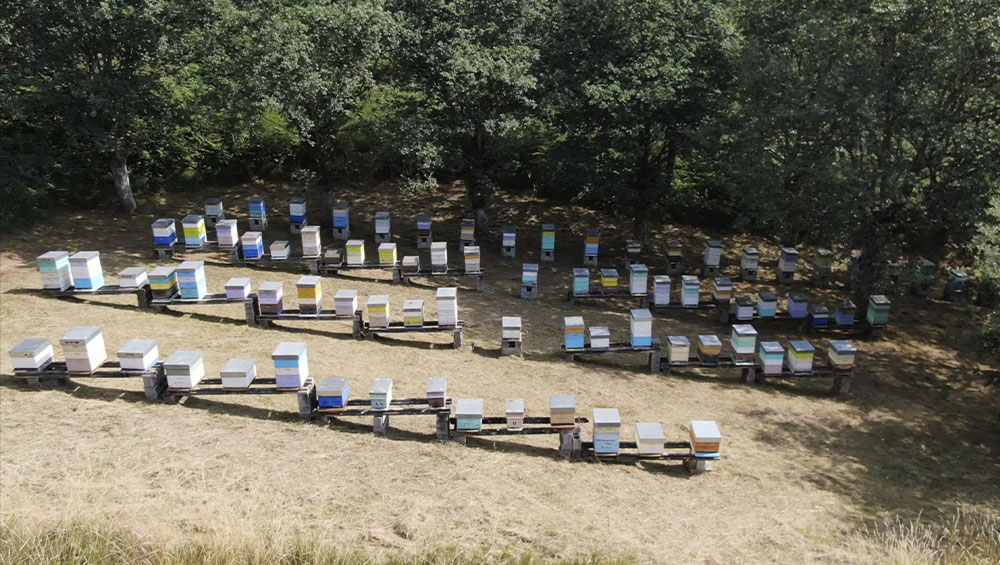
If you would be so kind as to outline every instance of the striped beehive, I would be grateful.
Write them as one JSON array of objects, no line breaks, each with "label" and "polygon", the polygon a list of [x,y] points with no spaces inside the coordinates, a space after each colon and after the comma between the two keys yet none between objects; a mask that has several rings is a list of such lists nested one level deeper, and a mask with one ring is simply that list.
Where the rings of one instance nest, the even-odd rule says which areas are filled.
[{"label": "striped beehive", "polygon": [[475,241],[475,219],[461,219],[460,240],[463,245],[472,245]]},{"label": "striped beehive", "polygon": [[620,414],[618,408],[593,408],[593,441],[595,454],[599,456],[618,456],[620,445],[621,423]]},{"label": "striped beehive", "polygon": [[805,340],[795,340],[790,342],[786,351],[785,366],[793,373],[808,373],[812,371],[813,367],[815,348],[811,343]]},{"label": "striped beehive", "polygon": [[698,355],[699,361],[703,364],[713,365],[718,363],[722,348],[721,340],[715,335],[705,334],[698,336]]},{"label": "striped beehive", "polygon": [[570,395],[563,394],[561,395],[550,395],[549,399],[550,423],[553,426],[573,426],[575,423],[575,412],[576,406],[575,399],[575,395]]},{"label": "striped beehive", "polygon": [[178,294],[178,279],[175,267],[160,266],[153,269],[148,276],[153,299],[171,299]]},{"label": "striped beehive", "polygon": [[288,240],[278,240],[271,243],[269,247],[270,256],[271,260],[287,260],[290,255],[290,246]]},{"label": "striped beehive", "polygon": [[466,273],[479,273],[481,270],[481,265],[480,246],[468,245],[464,247],[463,251],[465,270]]},{"label": "striped beehive", "polygon": [[625,248],[627,263],[630,264],[634,264],[640,262],[642,243],[637,240],[627,240]]},{"label": "striped beehive", "polygon": [[431,245],[431,264],[432,272],[447,272],[448,268],[448,263],[447,242],[433,242]]},{"label": "striped beehive", "polygon": [[784,361],[784,350],[781,344],[776,341],[761,341],[758,348],[757,359],[759,364],[764,375],[781,375]]},{"label": "striped beehive", "polygon": [[205,373],[202,351],[198,350],[178,351],[171,355],[163,364],[164,371],[166,375],[168,389],[189,390],[195,388],[203,378]]},{"label": "striped beehive", "polygon": [[335,295],[335,310],[336,316],[342,318],[353,317],[358,308],[358,291],[353,289],[339,289]]},{"label": "striped beehive", "polygon": [[741,256],[741,278],[745,281],[755,281],[757,278],[760,254],[758,249],[754,247],[744,247]]},{"label": "striped beehive", "polygon": [[839,370],[846,370],[853,369],[855,362],[857,353],[857,349],[850,341],[844,340],[830,340],[828,350],[828,358],[831,366]]},{"label": "striped beehive", "polygon": [[458,325],[459,319],[457,300],[457,287],[443,287],[436,290],[436,304],[439,326],[446,327],[453,327]]},{"label": "striped beehive", "polygon": [[433,241],[432,228],[432,216],[428,214],[418,214],[416,219],[417,229],[417,245],[418,249],[429,248],[432,241]]},{"label": "striped beehive", "polygon": [[244,390],[249,388],[257,375],[256,360],[252,359],[229,359],[223,366],[220,372],[220,376],[222,388],[228,390]]},{"label": "striped beehive", "polygon": [[154,240],[154,244],[160,246],[171,246],[175,244],[177,239],[176,226],[175,220],[170,218],[162,218],[155,220],[152,224],[152,229]]},{"label": "striped beehive", "polygon": [[777,307],[778,301],[777,296],[774,292],[767,290],[758,292],[757,307],[757,315],[761,318],[775,318],[777,311]]},{"label": "striped beehive", "polygon": [[249,199],[248,204],[249,218],[256,220],[264,220],[267,216],[266,205],[264,199],[258,196],[254,196]]},{"label": "striped beehive", "polygon": [[257,260],[263,258],[264,252],[262,233],[258,231],[246,231],[240,238],[243,258],[247,260]]},{"label": "striped beehive", "polygon": [[629,266],[630,272],[630,293],[634,296],[644,296],[647,294],[648,286],[648,268],[642,264],[634,264]]},{"label": "striped beehive", "polygon": [[595,266],[597,265],[600,239],[600,231],[596,228],[586,228],[585,234],[584,253],[584,264]]},{"label": "striped beehive", "polygon": [[866,317],[868,323],[872,326],[880,326],[888,323],[891,301],[884,295],[874,295],[869,297],[869,302]]},{"label": "striped beehive", "polygon": [[421,328],[424,324],[424,311],[423,313],[424,301],[421,299],[406,299],[403,305],[403,315],[404,327],[411,328]]},{"label": "striped beehive", "polygon": [[229,279],[225,284],[226,298],[229,300],[237,300],[241,301],[246,299],[251,294],[251,281],[249,278],[241,277],[235,277]]},{"label": "striped beehive", "polygon": [[541,245],[541,257],[542,261],[554,261],[556,228],[554,224],[542,224]]},{"label": "striped beehive", "polygon": [[667,340],[668,363],[671,365],[688,365],[690,358],[690,341],[686,336],[670,335]]},{"label": "striped beehive", "polygon": [[284,311],[283,292],[283,283],[279,282],[264,282],[259,286],[258,293],[258,298],[260,313],[268,315],[279,315]]},{"label": "striped beehive", "polygon": [[290,199],[289,206],[289,221],[293,224],[305,224],[307,221],[307,203],[305,198],[296,196]]},{"label": "striped beehive", "polygon": [[526,412],[524,399],[520,398],[508,398],[505,402],[505,406],[506,428],[510,430],[519,430],[523,428],[524,424],[524,420]]},{"label": "striped beehive", "polygon": [[322,278],[318,276],[303,276],[296,282],[299,311],[301,315],[319,315],[322,311]]},{"label": "striped beehive", "polygon": [[483,399],[459,399],[456,404],[456,430],[463,431],[478,431],[482,429],[482,424],[484,405]]},{"label": "striped beehive", "polygon": [[722,436],[715,421],[701,421],[695,420],[690,422],[690,440],[692,448],[696,455],[719,455]]},{"label": "striped beehive", "polygon": [[204,298],[207,293],[207,285],[203,261],[184,261],[176,269],[181,298],[187,300],[199,300]]},{"label": "striped beehive", "polygon": [[272,353],[272,358],[274,365],[276,384],[277,389],[300,389],[305,383],[309,375],[307,348],[306,344],[302,342],[281,342]]},{"label": "striped beehive", "polygon": [[778,265],[778,269],[779,281],[784,283],[791,282],[794,278],[797,267],[797,263],[799,256],[798,251],[793,247],[781,247]]},{"label": "striped beehive", "polygon": [[303,257],[312,258],[318,257],[322,254],[321,233],[319,226],[305,226],[301,228],[301,241]]},{"label": "striped beehive", "polygon": [[651,347],[652,343],[652,314],[647,308],[633,309],[630,312],[630,342],[633,347]]},{"label": "striped beehive", "polygon": [[238,233],[238,225],[236,220],[232,219],[224,219],[216,222],[215,229],[217,241],[220,248],[231,248],[235,247],[239,244],[240,240]]},{"label": "striped beehive", "polygon": [[749,321],[753,319],[754,315],[754,302],[749,296],[738,296],[735,300],[735,318],[739,321]]},{"label": "striped beehive", "polygon": [[834,311],[834,320],[837,325],[843,327],[850,327],[854,325],[857,307],[853,301],[849,299],[844,299]]},{"label": "striped beehive", "polygon": [[426,395],[429,407],[436,408],[440,408],[446,406],[447,396],[447,379],[443,377],[429,378],[428,381]]},{"label": "striped beehive", "polygon": [[671,277],[664,275],[658,275],[653,277],[654,290],[653,297],[653,306],[667,306],[670,304],[671,284]]},{"label": "striped beehive", "polygon": [[614,294],[618,292],[619,286],[619,275],[617,269],[607,268],[600,270],[601,274],[601,289],[604,294]]},{"label": "striped beehive", "polygon": [[182,221],[182,226],[185,244],[186,247],[201,247],[207,243],[207,235],[205,222],[203,217],[199,215],[186,215]]},{"label": "striped beehive", "polygon": [[317,388],[317,404],[319,408],[345,408],[349,399],[350,391],[349,379],[340,377],[324,378]]},{"label": "striped beehive", "polygon": [[100,289],[105,283],[100,257],[99,251],[82,251],[76,253],[69,257],[70,270],[75,289],[92,290]]},{"label": "striped beehive", "polygon": [[369,321],[369,325],[374,328],[388,328],[390,323],[389,295],[370,295],[367,304]]},{"label": "striped beehive", "polygon": [[727,277],[715,277],[712,279],[713,287],[713,297],[716,302],[728,302],[732,299],[733,286],[731,280]]},{"label": "striped beehive", "polygon": [[828,281],[832,273],[834,258],[832,250],[820,248],[817,252],[813,260],[814,274],[814,278],[817,283],[824,283]]},{"label": "striped beehive", "polygon": [[732,358],[735,363],[753,363],[756,347],[757,331],[752,325],[746,324],[733,324],[730,339],[732,351]]},{"label": "striped beehive", "polygon": [[516,234],[517,230],[516,226],[510,225],[505,225],[502,227],[501,242],[501,248],[502,256],[507,257],[515,257],[516,239]]},{"label": "striped beehive", "polygon": [[590,344],[590,348],[596,350],[608,349],[610,346],[610,331],[608,327],[604,326],[592,326],[589,328]]},{"label": "striped beehive", "polygon": [[502,327],[502,339],[507,340],[522,341],[522,322],[520,317],[502,317],[501,321]]},{"label": "striped beehive", "polygon": [[564,346],[566,350],[581,350],[585,348],[585,325],[583,317],[579,316],[568,316],[564,318]]},{"label": "striped beehive", "polygon": [[536,298],[538,291],[538,275],[539,269],[538,264],[526,263],[522,265],[522,282],[521,298]]},{"label": "striped beehive", "polygon": [[391,404],[393,395],[393,383],[392,379],[383,378],[374,380],[371,385],[369,395],[370,397],[371,409],[376,410],[387,410]]},{"label": "striped beehive", "polygon": [[704,249],[703,262],[705,266],[718,268],[721,263],[721,258],[723,249],[722,242],[718,240],[706,240]]},{"label": "striped beehive", "polygon": [[584,296],[589,294],[590,290],[590,273],[588,269],[584,268],[573,268],[572,294],[578,296]]},{"label": "striped beehive", "polygon": [[374,224],[374,232],[376,236],[376,241],[384,241],[390,237],[391,237],[390,214],[388,211],[379,211],[375,213]]},{"label": "striped beehive", "polygon": [[638,453],[640,457],[659,457],[663,455],[665,440],[665,436],[661,423],[640,422],[635,424],[635,434]]},{"label": "striped beehive", "polygon": [[822,304],[813,303],[809,305],[809,313],[810,325],[815,328],[829,327],[830,312],[828,307]]},{"label": "striped beehive", "polygon": [[37,263],[42,283],[42,289],[58,290],[62,291],[70,288],[74,286],[73,277],[69,259],[69,254],[65,251],[49,251],[37,257]]},{"label": "striped beehive", "polygon": [[223,203],[220,198],[213,197],[205,200],[204,208],[206,218],[212,218],[217,222],[222,220],[225,216],[224,212]]},{"label": "striped beehive", "polygon": [[804,293],[798,292],[793,292],[788,295],[787,304],[787,312],[791,318],[806,318],[809,310],[809,299]]},{"label": "striped beehive", "polygon": [[332,213],[333,235],[336,240],[347,240],[350,236],[350,229],[349,225],[350,221],[350,204],[345,202],[338,202],[333,205]]},{"label": "striped beehive", "polygon": [[397,262],[397,244],[388,242],[379,244],[378,251],[379,263],[382,265],[395,265]]},{"label": "striped beehive", "polygon": [[686,308],[695,308],[699,307],[700,301],[700,281],[698,277],[693,275],[682,275],[681,301],[681,305]]},{"label": "striped beehive", "polygon": [[347,240],[346,247],[346,261],[349,266],[360,266],[364,265],[365,259],[365,247],[364,240],[358,239]]},{"label": "striped beehive", "polygon": [[22,341],[8,351],[12,367],[16,370],[24,370],[39,371],[45,369],[53,362],[54,350],[51,340],[43,338],[30,338]]}]

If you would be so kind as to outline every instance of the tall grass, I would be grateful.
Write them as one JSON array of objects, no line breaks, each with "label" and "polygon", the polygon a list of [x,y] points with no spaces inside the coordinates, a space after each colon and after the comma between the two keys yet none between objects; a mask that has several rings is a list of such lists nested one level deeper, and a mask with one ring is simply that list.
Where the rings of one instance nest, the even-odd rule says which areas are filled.
[{"label": "tall grass", "polygon": [[531,565],[543,563],[557,563],[586,565],[622,564],[635,563],[631,558],[607,558],[598,554],[570,560],[549,559],[529,551],[505,550],[483,547],[471,551],[452,547],[436,547],[414,554],[392,551],[341,550],[316,539],[259,537],[232,539],[214,538],[206,539],[196,538],[187,543],[166,546],[151,542],[130,531],[112,526],[94,525],[78,522],[66,527],[43,529],[12,520],[5,520],[0,525],[0,562],[6,565],[37,564],[74,564],[103,565],[107,564],[168,565],[276,564],[281,565],[313,564],[332,565],[456,565],[466,563],[505,565]]},{"label": "tall grass", "polygon": [[854,543],[869,556],[872,562],[911,565],[934,564],[963,565],[1000,563],[1000,515],[975,508],[960,507],[947,523],[930,523],[922,520],[904,521],[896,517],[866,528],[854,536]]}]

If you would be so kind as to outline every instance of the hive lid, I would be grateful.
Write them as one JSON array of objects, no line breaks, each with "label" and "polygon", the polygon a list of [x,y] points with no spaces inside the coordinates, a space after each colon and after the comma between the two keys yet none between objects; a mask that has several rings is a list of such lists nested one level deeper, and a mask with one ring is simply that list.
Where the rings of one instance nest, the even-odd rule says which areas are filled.
[{"label": "hive lid", "polygon": [[555,229],[555,225],[550,223],[544,223],[546,224],[542,224],[542,230],[545,231],[554,231]]},{"label": "hive lid", "polygon": [[447,384],[447,379],[444,377],[436,377],[428,379],[427,390],[427,394],[436,393],[443,394],[446,392]]},{"label": "hive lid", "polygon": [[921,259],[918,261],[918,265],[922,268],[931,268],[936,266],[937,265],[933,262],[929,260],[925,259]]},{"label": "hive lid", "polygon": [[72,255],[70,258],[71,261],[76,261],[81,260],[88,261],[92,259],[99,258],[100,254],[98,251],[81,251]]},{"label": "hive lid", "polygon": [[723,438],[715,421],[692,420],[691,423],[691,431],[693,436],[699,440],[720,440]]},{"label": "hive lid", "polygon": [[463,251],[464,255],[476,255],[480,254],[480,246],[470,246],[465,247]]},{"label": "hive lid", "polygon": [[585,324],[584,320],[582,316],[565,316],[564,319],[564,326],[571,328],[583,327]]},{"label": "hive lid", "polygon": [[471,227],[475,225],[475,219],[465,218],[461,220],[461,226],[464,227]]},{"label": "hive lid", "polygon": [[31,354],[32,356],[52,345],[51,340],[44,338],[29,338],[22,341],[9,350],[9,354]]},{"label": "hive lid", "polygon": [[320,231],[320,227],[315,225],[309,225],[302,227],[300,231],[302,233],[314,233],[312,232],[319,233]]},{"label": "hive lid", "polygon": [[368,299],[367,304],[370,306],[379,306],[388,304],[389,300],[389,295],[371,295]]},{"label": "hive lid", "polygon": [[174,274],[176,269],[174,267],[160,266],[154,268],[149,274],[149,278],[160,278],[169,277]]},{"label": "hive lid", "polygon": [[457,297],[457,287],[443,287],[438,289],[436,294],[437,298],[453,298]]},{"label": "hive lid", "polygon": [[484,403],[483,399],[458,399],[456,405],[456,416],[481,416],[483,413],[483,409]]},{"label": "hive lid", "polygon": [[690,285],[693,286],[700,286],[700,281],[698,277],[693,275],[682,275],[682,284],[686,286]]},{"label": "hive lid", "polygon": [[178,271],[185,271],[183,272],[194,271],[204,268],[204,261],[196,261],[191,260],[187,261],[183,261],[177,268]]},{"label": "hive lid", "polygon": [[808,297],[804,293],[798,292],[793,292],[788,295],[789,300],[796,302],[808,302]]},{"label": "hive lid", "polygon": [[392,379],[386,379],[375,379],[372,383],[370,389],[370,394],[388,394],[392,389],[393,383]]},{"label": "hive lid", "polygon": [[550,406],[550,410],[562,410],[564,411],[575,410],[575,395],[569,394],[565,394],[561,395],[549,395]]},{"label": "hive lid", "polygon": [[589,277],[589,270],[585,268],[573,268],[573,275],[575,278],[584,277]]},{"label": "hive lid", "polygon": [[683,247],[683,245],[681,241],[674,239],[670,240],[668,240],[667,244],[667,248],[670,249],[679,249]]},{"label": "hive lid", "polygon": [[756,336],[758,333],[756,329],[752,325],[746,324],[734,324],[732,327],[733,331],[739,336]]},{"label": "hive lid", "polygon": [[358,297],[358,291],[354,289],[338,289],[335,295],[335,299],[352,299]]},{"label": "hive lid", "polygon": [[669,284],[671,282],[671,278],[666,275],[657,275],[653,277],[654,284],[661,285],[665,283]]},{"label": "hive lid", "polygon": [[184,217],[182,221],[185,224],[196,224],[203,221],[203,217],[200,215],[191,214]]},{"label": "hive lid", "polygon": [[706,240],[705,245],[706,243],[706,247],[713,248],[721,248],[723,243],[719,240],[709,239],[711,240]]},{"label": "hive lid", "polygon": [[594,425],[599,427],[610,426],[619,426],[621,423],[621,419],[619,411],[617,408],[593,408],[593,419]]},{"label": "hive lid", "polygon": [[264,199],[262,197],[258,196],[252,196],[249,200],[250,203],[263,203]]},{"label": "hive lid", "polygon": [[205,204],[208,205],[216,205],[221,203],[222,202],[220,198],[212,197],[205,199]]},{"label": "hive lid", "polygon": [[611,268],[604,268],[606,269],[601,269],[601,273],[602,277],[613,277],[618,278],[618,270]]},{"label": "hive lid", "polygon": [[871,303],[877,306],[889,306],[891,303],[889,299],[884,295],[874,295],[869,298]]},{"label": "hive lid", "polygon": [[309,275],[301,276],[297,282],[297,286],[301,287],[305,287],[320,286],[321,284],[322,278],[318,276]]},{"label": "hive lid", "polygon": [[586,228],[584,233],[588,236],[596,236],[600,234],[600,230],[597,228]]},{"label": "hive lid", "polygon": [[235,277],[229,279],[225,284],[225,288],[244,288],[251,283],[251,279],[244,277]]},{"label": "hive lid", "polygon": [[604,326],[590,326],[589,330],[591,338],[610,338],[610,331],[608,327]]},{"label": "hive lid", "polygon": [[307,344],[303,342],[280,342],[272,354],[272,357],[299,357],[306,353],[307,349]]},{"label": "hive lid", "polygon": [[646,265],[642,264],[633,264],[629,266],[629,267],[632,272],[641,273],[647,273],[648,269]]},{"label": "hive lid", "polygon": [[759,345],[762,351],[767,354],[783,354],[784,350],[780,342],[774,341],[761,341]]},{"label": "hive lid", "polygon": [[716,346],[721,347],[721,340],[715,335],[704,334],[698,336],[699,341],[702,345],[709,346]]},{"label": "hive lid", "polygon": [[142,267],[127,267],[119,272],[118,276],[127,278],[132,277],[136,277],[146,273],[146,268]]},{"label": "hive lid", "polygon": [[847,310],[852,309],[857,309],[856,304],[850,299],[845,299],[841,301],[839,308]]},{"label": "hive lid", "polygon": [[629,250],[634,250],[641,249],[641,242],[637,240],[626,240],[626,248]]},{"label": "hive lid", "polygon": [[377,219],[389,219],[391,214],[387,211],[377,211],[375,215],[376,220]]},{"label": "hive lid", "polygon": [[402,266],[408,266],[419,265],[420,261],[420,257],[415,255],[409,256],[404,256],[402,260]]},{"label": "hive lid", "polygon": [[128,342],[117,351],[118,355],[144,355],[153,349],[157,347],[157,341],[149,339],[133,339]]},{"label": "hive lid", "polygon": [[502,327],[505,329],[520,329],[522,326],[522,322],[520,317],[502,317]]},{"label": "hive lid", "polygon": [[358,239],[351,239],[346,242],[345,246],[349,248],[354,247],[363,247],[364,245],[364,240]]},{"label": "hive lid", "polygon": [[967,278],[967,272],[962,269],[953,268],[949,271],[951,276],[957,278]]},{"label": "hive lid", "polygon": [[252,239],[262,239],[262,232],[258,231],[247,231],[242,234],[241,239],[249,238]]},{"label": "hive lid", "polygon": [[690,340],[685,336],[672,335],[668,337],[668,341],[669,345],[674,346],[690,346]]},{"label": "hive lid", "polygon": [[798,250],[794,247],[781,247],[781,253],[791,255],[798,255]]},{"label": "hive lid", "polygon": [[753,302],[751,298],[747,296],[739,296],[735,298],[735,303],[740,307],[749,307],[753,305]]},{"label": "hive lid", "polygon": [[525,414],[525,402],[523,398],[506,398],[505,408],[506,414]]},{"label": "hive lid", "polygon": [[403,310],[423,310],[424,301],[421,299],[406,299],[403,304]]},{"label": "hive lid", "polygon": [[55,261],[64,258],[68,258],[69,253],[65,251],[49,251],[35,258],[40,261],[46,260]]},{"label": "hive lid", "polygon": [[349,387],[349,379],[341,377],[329,377],[323,379],[317,390],[318,392],[335,393],[341,393]]},{"label": "hive lid", "polygon": [[168,218],[161,218],[156,220],[152,224],[152,228],[169,228],[175,226],[175,220]]},{"label": "hive lid", "polygon": [[289,247],[289,242],[286,240],[275,240],[270,246],[270,248],[281,247]]},{"label": "hive lid", "polygon": [[813,352],[816,351],[814,347],[810,342],[806,340],[794,340],[789,343],[792,349],[798,352],[802,352],[806,353]]},{"label": "hive lid", "polygon": [[858,350],[849,340],[831,340],[829,343],[830,348],[839,354],[855,354]]},{"label": "hive lid", "polygon": [[447,248],[447,243],[445,242],[432,242],[431,245],[431,250],[433,251],[437,251],[446,250]]},{"label": "hive lid", "polygon": [[742,251],[743,255],[748,256],[759,256],[759,251],[756,247],[744,247]]},{"label": "hive lid", "polygon": [[397,244],[395,243],[388,242],[379,244],[378,249],[379,252],[387,252],[391,251],[396,250]]},{"label": "hive lid", "polygon": [[304,204],[306,201],[305,197],[297,196],[290,199],[290,203],[295,204]]},{"label": "hive lid", "polygon": [[717,288],[732,288],[732,281],[727,277],[716,277],[712,280]]},{"label": "hive lid", "polygon": [[516,233],[517,229],[516,226],[510,225],[504,225],[502,228],[502,233],[507,234],[509,234]]},{"label": "hive lid", "polygon": [[338,202],[334,204],[333,209],[339,211],[345,211],[349,209],[350,207],[350,203],[346,202]]},{"label": "hive lid", "polygon": [[538,264],[528,263],[524,263],[522,266],[523,271],[532,272],[532,271],[537,272],[539,268]]},{"label": "hive lid", "polygon": [[429,214],[423,213],[417,215],[417,222],[423,223],[425,222],[429,222],[432,220],[432,216]]},{"label": "hive lid", "polygon": [[820,314],[825,315],[829,314],[829,309],[826,305],[815,303],[811,303],[809,309],[809,311],[814,314]]},{"label": "hive lid", "polygon": [[244,374],[249,373],[254,371],[256,364],[256,359],[229,359],[224,365],[220,371],[220,374],[233,373]]},{"label": "hive lid", "polygon": [[198,350],[192,350],[188,351],[178,351],[171,355],[164,363],[164,367],[188,367],[198,364],[202,359],[202,351]]},{"label": "hive lid", "polygon": [[630,315],[633,320],[652,320],[652,314],[648,308],[643,308],[641,309],[633,309],[630,311]]},{"label": "hive lid", "polygon": [[635,424],[636,436],[638,440],[645,441],[665,440],[665,434],[664,434],[661,423],[643,422],[639,422]]},{"label": "hive lid", "polygon": [[270,281],[262,283],[259,287],[259,291],[262,293],[267,292],[276,292],[283,291],[283,283]]},{"label": "hive lid", "polygon": [[[233,219],[223,219],[216,222],[216,227],[226,227],[233,226],[233,227],[237,226],[237,220]],[[318,231],[318,226],[308,226],[302,230],[305,231],[309,227],[316,227]]]},{"label": "hive lid", "polygon": [[758,297],[761,301],[768,302],[772,302],[777,301],[777,296],[774,292],[769,290],[768,290],[758,292]]},{"label": "hive lid", "polygon": [[833,252],[831,250],[823,248],[821,248],[817,250],[817,254],[822,257],[831,257],[833,256]]},{"label": "hive lid", "polygon": [[96,337],[101,334],[101,327],[95,326],[83,326],[81,327],[75,327],[65,334],[61,339],[64,340],[74,340],[72,341],[81,340],[88,341]]}]

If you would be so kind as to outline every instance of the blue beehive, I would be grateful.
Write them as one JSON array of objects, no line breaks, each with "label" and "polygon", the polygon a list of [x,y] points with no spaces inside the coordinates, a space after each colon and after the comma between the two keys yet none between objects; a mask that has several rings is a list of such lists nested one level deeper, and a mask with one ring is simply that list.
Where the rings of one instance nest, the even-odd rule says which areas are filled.
[{"label": "blue beehive", "polygon": [[762,291],[758,293],[757,308],[758,316],[761,318],[771,318],[775,317],[777,309],[777,297],[775,293],[771,291]]},{"label": "blue beehive", "polygon": [[184,261],[176,268],[181,297],[183,299],[195,300],[202,299],[207,293],[207,287],[203,261]]},{"label": "blue beehive", "polygon": [[573,268],[573,284],[572,291],[574,295],[585,295],[589,294],[590,288],[590,283],[589,270],[584,268]]},{"label": "blue beehive", "polygon": [[809,304],[808,297],[804,294],[799,292],[789,293],[787,310],[790,318],[806,318],[809,311]]},{"label": "blue beehive", "polygon": [[849,299],[845,299],[834,311],[834,320],[837,326],[846,327],[850,327],[854,325],[856,310],[856,306],[854,302]]},{"label": "blue beehive", "polygon": [[829,324],[829,310],[827,306],[820,304],[810,304],[809,311],[810,323],[812,327],[827,327]]},{"label": "blue beehive", "polygon": [[579,316],[569,316],[564,318],[564,323],[565,327],[564,334],[564,345],[567,350],[576,349],[584,349],[585,345],[585,325],[583,317]]},{"label": "blue beehive", "polygon": [[456,404],[456,429],[462,431],[479,431],[482,427],[484,403],[483,399],[459,399]]},{"label": "blue beehive", "polygon": [[341,408],[345,407],[350,394],[349,379],[345,378],[325,378],[320,384],[317,390],[317,403],[320,408]]},{"label": "blue beehive", "polygon": [[264,198],[257,196],[255,196],[250,198],[248,206],[250,218],[257,218],[261,219],[266,218],[266,208]]}]

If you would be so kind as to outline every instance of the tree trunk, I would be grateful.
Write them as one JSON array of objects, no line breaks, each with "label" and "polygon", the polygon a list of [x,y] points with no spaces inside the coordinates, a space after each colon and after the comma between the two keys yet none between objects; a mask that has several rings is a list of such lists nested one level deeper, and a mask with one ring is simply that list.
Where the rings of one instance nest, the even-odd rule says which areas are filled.
[{"label": "tree trunk", "polygon": [[[661,205],[664,195],[672,191],[674,182],[678,147],[678,142],[675,136],[668,138],[665,156],[651,160],[646,156],[635,177],[636,186],[634,192],[637,196],[633,209],[633,239],[645,244],[649,237],[652,210]],[[663,183],[659,182],[659,171],[655,169],[661,158],[663,166]]]},{"label": "tree trunk", "polygon": [[490,202],[493,192],[493,186],[492,181],[487,174],[477,170],[473,170],[467,182],[467,189],[471,205],[472,205],[476,226],[477,238],[484,236],[488,233],[488,221],[487,208]]},{"label": "tree trunk", "polygon": [[120,205],[125,212],[129,214],[133,214],[137,207],[132,191],[128,174],[126,159],[121,153],[116,152],[112,157],[111,162],[111,171],[117,197]]}]

